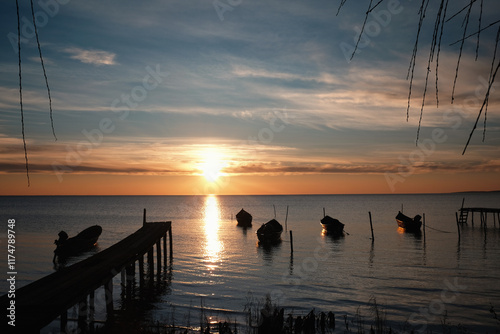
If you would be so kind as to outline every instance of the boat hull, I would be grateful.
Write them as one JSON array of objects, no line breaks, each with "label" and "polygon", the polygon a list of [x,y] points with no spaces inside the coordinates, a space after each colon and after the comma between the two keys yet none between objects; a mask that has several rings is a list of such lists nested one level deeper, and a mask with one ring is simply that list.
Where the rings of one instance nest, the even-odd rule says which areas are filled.
[{"label": "boat hull", "polygon": [[321,221],[320,223],[323,229],[323,230],[326,234],[338,236],[343,236],[344,234],[344,227],[345,225],[338,220],[329,216],[325,216]]},{"label": "boat hull", "polygon": [[420,232],[421,227],[422,223],[419,215],[415,216],[413,219],[399,212],[397,216],[396,215],[396,219],[398,226],[408,232]]},{"label": "boat hull", "polygon": [[256,232],[258,240],[262,243],[275,243],[281,241],[281,236],[283,229],[282,225],[274,219],[262,225]]},{"label": "boat hull", "polygon": [[237,226],[246,227],[251,227],[252,225],[252,215],[246,211],[242,209],[241,211],[236,214]]},{"label": "boat hull", "polygon": [[55,256],[62,257],[67,257],[77,255],[82,252],[89,250],[96,244],[99,237],[102,232],[101,226],[95,225],[84,230],[74,237],[69,238],[61,243],[57,243],[57,247],[54,251]]}]

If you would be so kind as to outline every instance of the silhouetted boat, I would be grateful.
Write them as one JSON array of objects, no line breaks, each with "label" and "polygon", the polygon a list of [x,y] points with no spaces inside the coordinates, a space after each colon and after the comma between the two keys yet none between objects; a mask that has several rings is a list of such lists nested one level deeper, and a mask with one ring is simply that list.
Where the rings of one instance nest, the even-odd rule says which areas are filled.
[{"label": "silhouetted boat", "polygon": [[102,232],[101,226],[95,225],[84,230],[73,237],[69,238],[66,232],[62,231],[58,233],[59,239],[54,242],[57,246],[54,252],[54,261],[56,257],[66,257],[73,256],[85,251],[89,250],[96,244],[99,237]]},{"label": "silhouetted boat", "polygon": [[420,232],[420,229],[422,224],[421,217],[420,215],[416,215],[413,219],[405,215],[399,211],[396,217],[396,220],[398,224],[398,226],[404,229],[409,232]]},{"label": "silhouetted boat", "polygon": [[243,209],[241,209],[236,215],[237,225],[240,226],[244,227],[248,227],[252,226],[252,215]]},{"label": "silhouetted boat", "polygon": [[344,224],[339,221],[339,220],[326,215],[321,221],[320,223],[325,233],[335,236],[343,236],[344,234]]},{"label": "silhouetted boat", "polygon": [[281,238],[281,234],[283,230],[282,226],[277,220],[273,219],[268,222],[264,224],[262,224],[261,228],[260,226],[256,233],[258,238],[260,242],[265,243],[271,243],[278,242]]}]

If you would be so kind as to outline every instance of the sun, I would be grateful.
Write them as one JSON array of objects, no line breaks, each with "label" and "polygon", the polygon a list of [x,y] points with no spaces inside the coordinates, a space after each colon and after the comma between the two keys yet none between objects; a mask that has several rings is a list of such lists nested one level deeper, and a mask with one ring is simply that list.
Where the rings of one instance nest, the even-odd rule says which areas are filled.
[{"label": "sun", "polygon": [[216,182],[223,174],[222,170],[225,166],[224,160],[219,152],[215,150],[208,150],[203,153],[202,163],[201,161],[198,168],[201,170],[202,174],[208,182]]}]

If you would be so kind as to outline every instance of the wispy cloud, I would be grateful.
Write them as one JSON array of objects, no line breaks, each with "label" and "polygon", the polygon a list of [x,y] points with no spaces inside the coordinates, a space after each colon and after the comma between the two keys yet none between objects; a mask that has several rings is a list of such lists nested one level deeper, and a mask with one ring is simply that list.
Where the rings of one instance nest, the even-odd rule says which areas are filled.
[{"label": "wispy cloud", "polygon": [[82,62],[97,65],[116,65],[117,63],[115,60],[116,54],[107,51],[97,50],[87,50],[79,48],[74,47],[70,47],[63,50],[67,53],[71,54],[70,58],[78,60]]}]

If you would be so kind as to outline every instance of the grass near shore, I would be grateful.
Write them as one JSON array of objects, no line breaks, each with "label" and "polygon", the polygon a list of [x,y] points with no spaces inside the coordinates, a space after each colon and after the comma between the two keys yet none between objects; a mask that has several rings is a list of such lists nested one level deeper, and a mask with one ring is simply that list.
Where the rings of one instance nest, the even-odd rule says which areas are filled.
[{"label": "grass near shore", "polygon": [[[176,326],[173,321],[144,324],[116,323],[97,330],[96,333],[132,333],[165,334],[195,333],[210,334],[216,333],[225,334],[296,334],[359,333],[381,334],[404,333],[422,333],[429,334],[433,333],[460,334],[473,333],[465,325],[458,323],[451,323],[446,312],[440,316],[440,325],[429,327],[420,325],[415,328],[407,321],[400,323],[388,321],[386,312],[383,306],[377,303],[376,298],[372,297],[366,307],[358,307],[354,315],[345,314],[336,315],[332,312],[325,313],[312,310],[307,314],[293,314],[293,311],[289,313],[271,300],[269,296],[262,300],[250,298],[244,308],[246,319],[246,324],[237,324],[236,320],[226,319],[215,322],[211,321],[203,309],[199,326]],[[492,304],[489,310],[491,316],[496,322],[496,327],[492,333],[500,333],[500,318]],[[174,319],[173,313],[169,318]]]}]

